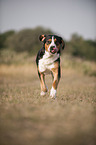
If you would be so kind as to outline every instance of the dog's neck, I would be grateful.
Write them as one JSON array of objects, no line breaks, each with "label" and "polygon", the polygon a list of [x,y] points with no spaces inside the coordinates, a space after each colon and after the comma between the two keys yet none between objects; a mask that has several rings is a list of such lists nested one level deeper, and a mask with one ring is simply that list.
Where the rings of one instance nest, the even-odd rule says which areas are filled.
[{"label": "dog's neck", "polygon": [[49,64],[54,62],[55,61],[60,57],[59,53],[55,53],[54,55],[46,51],[45,52],[44,56],[43,54],[43,59],[45,62],[45,63]]}]

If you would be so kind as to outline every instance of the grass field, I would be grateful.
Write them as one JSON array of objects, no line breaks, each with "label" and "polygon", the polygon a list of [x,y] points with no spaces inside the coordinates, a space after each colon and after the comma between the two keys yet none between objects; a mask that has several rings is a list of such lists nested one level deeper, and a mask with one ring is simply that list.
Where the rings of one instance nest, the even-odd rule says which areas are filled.
[{"label": "grass field", "polygon": [[[0,67],[0,145],[95,145],[96,143],[96,79],[95,75],[96,69],[96,64],[94,63],[83,61],[79,59],[73,60],[75,59],[69,59],[66,55],[64,59],[62,56],[62,76],[59,85],[57,93],[57,99],[54,100],[49,97],[49,91],[46,96],[42,97],[40,95],[40,85],[39,80],[37,74],[36,66],[33,58],[29,61],[25,63],[17,64],[9,64],[11,65],[1,64]],[[50,91],[52,82],[51,80],[51,76],[46,76],[46,81]]]}]

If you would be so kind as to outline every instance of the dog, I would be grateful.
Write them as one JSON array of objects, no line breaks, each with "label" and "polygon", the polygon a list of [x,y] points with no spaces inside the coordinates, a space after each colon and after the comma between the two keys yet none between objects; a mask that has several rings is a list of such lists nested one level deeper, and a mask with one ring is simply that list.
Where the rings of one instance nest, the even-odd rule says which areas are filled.
[{"label": "dog", "polygon": [[65,44],[64,40],[60,37],[56,35],[40,35],[39,38],[39,40],[43,42],[43,46],[39,51],[36,58],[36,61],[38,73],[40,79],[41,89],[41,93],[39,93],[43,96],[47,93],[48,89],[48,88],[45,82],[45,75],[48,71],[51,72],[51,73],[53,77],[53,82],[52,87],[50,93],[51,98],[56,98],[57,88],[61,75],[60,60],[61,49],[64,49],[65,45]]}]

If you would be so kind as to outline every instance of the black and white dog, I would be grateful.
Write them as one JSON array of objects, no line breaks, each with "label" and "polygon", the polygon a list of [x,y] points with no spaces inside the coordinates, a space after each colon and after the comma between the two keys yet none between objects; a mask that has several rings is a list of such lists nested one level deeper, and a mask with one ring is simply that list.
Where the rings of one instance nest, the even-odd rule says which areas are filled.
[{"label": "black and white dog", "polygon": [[65,44],[62,38],[56,35],[40,35],[39,40],[43,42],[43,46],[39,51],[37,55],[36,62],[38,71],[39,79],[40,77],[41,89],[41,95],[45,95],[48,90],[48,89],[45,83],[45,76],[46,72],[50,71],[51,72],[54,79],[53,82],[52,87],[50,93],[51,98],[56,98],[57,87],[60,79],[61,74],[60,65],[60,57],[61,49],[64,49],[65,45]]}]

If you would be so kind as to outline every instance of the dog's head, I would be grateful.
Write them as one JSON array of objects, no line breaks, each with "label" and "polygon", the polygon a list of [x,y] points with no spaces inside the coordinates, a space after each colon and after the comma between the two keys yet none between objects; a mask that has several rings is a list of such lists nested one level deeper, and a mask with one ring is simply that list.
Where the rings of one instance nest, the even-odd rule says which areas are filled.
[{"label": "dog's head", "polygon": [[46,51],[52,54],[54,54],[60,52],[61,47],[63,50],[65,46],[65,44],[62,38],[56,35],[40,35],[39,38],[39,40],[43,42],[44,43],[44,47]]}]

